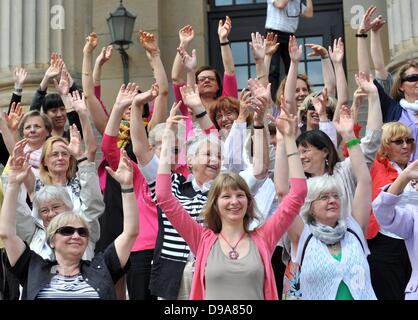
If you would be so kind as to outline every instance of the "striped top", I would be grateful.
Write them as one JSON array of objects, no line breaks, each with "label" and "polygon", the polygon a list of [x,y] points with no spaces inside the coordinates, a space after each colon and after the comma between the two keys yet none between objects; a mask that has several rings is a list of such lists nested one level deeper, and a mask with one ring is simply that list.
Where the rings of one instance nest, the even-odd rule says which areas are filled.
[{"label": "striped top", "polygon": [[[203,223],[203,218],[199,215],[207,200],[207,192],[203,192],[195,189],[191,181],[186,181],[186,178],[182,175],[175,173],[171,175],[172,185],[171,189],[173,194],[179,201],[183,207],[189,214],[192,218],[200,223]],[[190,252],[190,248],[174,227],[172,225],[163,211],[158,208],[163,228],[162,239],[157,239],[162,242],[160,257],[178,261],[187,262]],[[149,184],[152,195],[152,199],[157,203],[155,191],[155,181]]]},{"label": "striped top", "polygon": [[72,276],[65,276],[58,274],[54,275],[50,282],[47,286],[40,290],[38,294],[36,299],[44,299],[65,300],[76,299],[80,300],[89,299],[98,299],[100,298],[98,294],[91,285],[86,282],[81,274],[79,274]]}]

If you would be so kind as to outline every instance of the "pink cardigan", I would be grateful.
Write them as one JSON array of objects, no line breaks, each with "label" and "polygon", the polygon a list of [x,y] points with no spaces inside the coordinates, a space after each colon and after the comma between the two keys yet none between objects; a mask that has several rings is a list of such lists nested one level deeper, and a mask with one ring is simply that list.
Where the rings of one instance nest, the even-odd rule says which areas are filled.
[{"label": "pink cardigan", "polygon": [[[187,212],[172,194],[171,189],[171,179],[170,174],[158,174],[156,185],[156,194],[159,205],[169,219],[172,224],[188,244],[191,250],[196,257],[195,272],[193,278],[192,287],[190,297],[191,300],[201,300],[205,299],[205,268],[210,251],[218,237],[213,231],[200,225],[191,218]],[[290,191],[283,200],[273,216],[269,219],[260,227],[250,232],[251,237],[255,243],[258,249],[263,262],[265,271],[264,292],[264,298],[267,300],[277,300],[278,298],[274,275],[271,263],[271,258],[278,241],[287,230],[296,216],[298,215],[307,193],[307,188],[306,179],[300,178],[292,178],[290,181],[291,187]]]}]

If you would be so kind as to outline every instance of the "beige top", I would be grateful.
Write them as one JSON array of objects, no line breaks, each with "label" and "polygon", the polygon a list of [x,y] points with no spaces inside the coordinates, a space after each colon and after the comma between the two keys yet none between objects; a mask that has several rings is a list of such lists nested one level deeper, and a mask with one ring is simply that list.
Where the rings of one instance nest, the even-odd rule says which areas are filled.
[{"label": "beige top", "polygon": [[264,280],[264,268],[262,260],[255,244],[250,236],[250,249],[248,254],[244,257],[240,257],[236,260],[231,259],[223,253],[218,240],[214,244],[209,253],[205,270],[205,274],[206,300],[264,300],[263,290]]}]

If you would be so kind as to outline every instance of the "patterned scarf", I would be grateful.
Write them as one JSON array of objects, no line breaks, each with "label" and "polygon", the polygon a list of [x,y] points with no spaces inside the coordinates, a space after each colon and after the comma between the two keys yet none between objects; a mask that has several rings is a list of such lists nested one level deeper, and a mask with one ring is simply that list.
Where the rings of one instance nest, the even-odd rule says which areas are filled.
[{"label": "patterned scarf", "polygon": [[339,219],[335,227],[324,225],[318,222],[314,222],[309,224],[308,225],[314,237],[326,244],[330,245],[334,244],[338,242],[343,238],[345,233],[347,229],[347,225],[345,219]]}]

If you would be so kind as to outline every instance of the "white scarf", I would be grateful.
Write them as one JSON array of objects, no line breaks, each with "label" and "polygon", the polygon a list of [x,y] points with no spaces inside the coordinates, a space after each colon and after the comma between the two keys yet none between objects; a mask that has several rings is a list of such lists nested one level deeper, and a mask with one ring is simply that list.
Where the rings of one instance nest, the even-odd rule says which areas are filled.
[{"label": "white scarf", "polygon": [[416,116],[418,113],[418,100],[415,100],[417,101],[411,103],[404,99],[401,99],[400,101],[400,105],[410,114],[414,116]]}]

